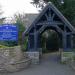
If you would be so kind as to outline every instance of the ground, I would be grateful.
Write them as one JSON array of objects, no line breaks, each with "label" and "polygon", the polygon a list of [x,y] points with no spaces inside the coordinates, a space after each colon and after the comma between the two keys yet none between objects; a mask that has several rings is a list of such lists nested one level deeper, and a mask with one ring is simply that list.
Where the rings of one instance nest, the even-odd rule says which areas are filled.
[{"label": "ground", "polygon": [[41,60],[40,64],[36,65],[31,65],[30,68],[28,68],[22,71],[14,73],[4,74],[0,74],[1,75],[75,75],[75,71],[71,68],[71,66],[65,64],[61,64],[59,60],[60,59],[58,55],[53,53],[51,54],[47,54],[43,55],[43,59]]}]

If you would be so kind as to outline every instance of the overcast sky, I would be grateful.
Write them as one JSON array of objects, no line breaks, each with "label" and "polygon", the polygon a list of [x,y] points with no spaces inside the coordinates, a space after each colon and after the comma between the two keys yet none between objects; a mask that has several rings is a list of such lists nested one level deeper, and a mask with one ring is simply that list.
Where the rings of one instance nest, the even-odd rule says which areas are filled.
[{"label": "overcast sky", "polygon": [[16,13],[37,13],[38,12],[36,8],[31,4],[29,3],[33,0],[0,0],[0,4],[2,7],[2,11],[4,12],[3,15],[5,17],[10,17],[14,15]]}]

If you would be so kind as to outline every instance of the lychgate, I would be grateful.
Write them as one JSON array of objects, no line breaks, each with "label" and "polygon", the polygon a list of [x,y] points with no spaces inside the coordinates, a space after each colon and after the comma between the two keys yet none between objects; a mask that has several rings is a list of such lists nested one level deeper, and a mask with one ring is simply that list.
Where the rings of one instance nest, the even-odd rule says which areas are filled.
[{"label": "lychgate", "polygon": [[74,28],[69,22],[62,14],[52,3],[48,3],[46,6],[38,16],[35,20],[30,26],[26,31],[25,29],[25,32],[23,34],[23,38],[28,35],[28,51],[33,52],[38,52],[39,51],[41,47],[40,43],[41,39],[40,37],[43,32],[48,29],[51,29],[56,31],[59,36],[60,39],[62,39],[62,47],[63,51],[71,51],[73,47],[73,36],[75,33],[75,29]]},{"label": "lychgate", "polygon": [[69,22],[62,14],[52,3],[48,3],[48,4],[42,11],[35,20],[30,26],[26,31],[25,29],[25,32],[23,34],[23,39],[24,37],[24,36],[28,35],[28,51],[38,51],[39,48],[41,48],[40,43],[40,37],[41,33],[50,28],[51,29],[55,30],[58,34],[62,40],[62,44],[63,46],[62,47],[64,51],[68,51],[71,50],[72,46],[73,48],[73,39],[72,41],[73,36],[75,33],[75,29],[74,28]]}]

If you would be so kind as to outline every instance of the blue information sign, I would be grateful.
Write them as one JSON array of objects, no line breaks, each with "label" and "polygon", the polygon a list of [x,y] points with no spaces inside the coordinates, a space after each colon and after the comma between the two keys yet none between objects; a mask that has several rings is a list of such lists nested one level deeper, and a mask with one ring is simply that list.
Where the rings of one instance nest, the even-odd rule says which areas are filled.
[{"label": "blue information sign", "polygon": [[4,24],[0,25],[0,40],[5,41],[12,41],[10,40],[14,41],[17,41],[18,39],[18,29],[16,25],[10,24]]}]

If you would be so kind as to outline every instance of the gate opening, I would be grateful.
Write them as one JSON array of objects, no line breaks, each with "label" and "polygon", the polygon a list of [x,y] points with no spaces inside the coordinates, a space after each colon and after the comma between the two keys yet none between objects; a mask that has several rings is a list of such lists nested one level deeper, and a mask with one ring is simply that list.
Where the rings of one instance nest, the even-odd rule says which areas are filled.
[{"label": "gate opening", "polygon": [[[44,53],[55,52],[59,51],[59,49],[62,45],[61,39],[59,37],[58,33],[56,31],[49,29],[45,31],[41,34],[41,42],[42,52]],[[60,44],[60,42],[61,42],[61,43]]]}]

